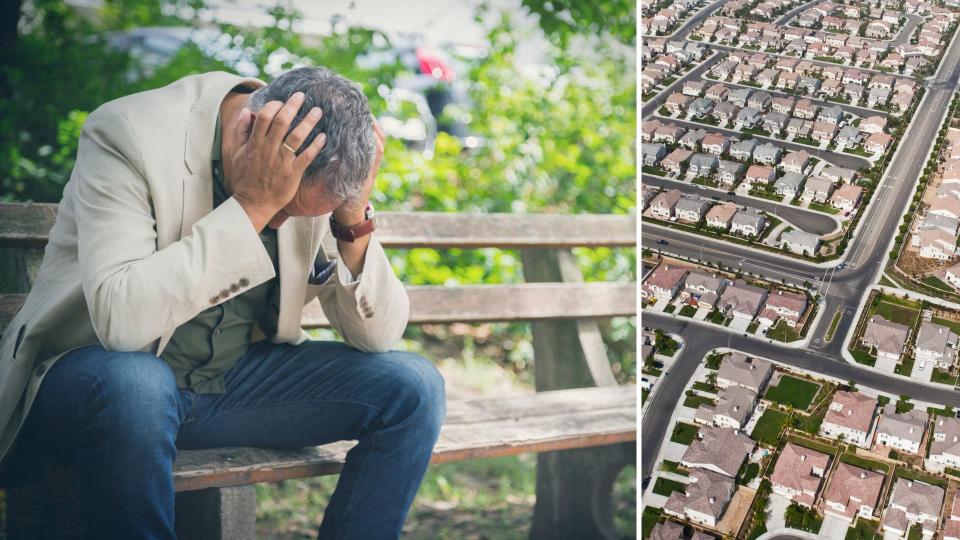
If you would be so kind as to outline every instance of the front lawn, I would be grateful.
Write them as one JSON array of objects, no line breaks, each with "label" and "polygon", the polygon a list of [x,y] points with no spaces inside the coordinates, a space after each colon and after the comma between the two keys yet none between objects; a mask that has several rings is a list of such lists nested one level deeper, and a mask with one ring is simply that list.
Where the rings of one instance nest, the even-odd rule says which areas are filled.
[{"label": "front lawn", "polygon": [[683,403],[684,406],[696,409],[701,405],[706,405],[710,406],[715,405],[715,400],[702,396],[696,394],[691,391],[687,393],[687,397],[685,399]]},{"label": "front lawn", "polygon": [[689,476],[689,473],[685,470],[679,468],[680,466],[678,462],[666,460],[663,460],[660,468],[665,471],[684,476]]},{"label": "front lawn", "polygon": [[878,532],[880,522],[858,518],[854,527],[850,527],[847,532],[844,540],[881,540],[883,535]]},{"label": "front lawn", "polygon": [[691,305],[687,304],[682,307],[678,314],[685,317],[692,317],[699,310]]},{"label": "front lawn", "polygon": [[644,539],[648,538],[654,528],[662,515],[662,509],[646,506],[642,509],[641,528],[641,538]]},{"label": "front lawn", "polygon": [[785,514],[785,523],[787,527],[817,533],[822,525],[822,519],[815,510],[804,507],[794,502],[790,504]]},{"label": "front lawn", "polygon": [[678,422],[673,431],[671,437],[671,442],[681,443],[679,444],[689,445],[697,436],[699,429],[697,426],[681,422]]},{"label": "front lawn", "polygon": [[800,336],[796,329],[789,326],[784,319],[780,319],[773,327],[768,330],[766,336],[771,339],[783,342],[790,342],[799,340]]},{"label": "front lawn", "polygon": [[954,385],[957,383],[957,375],[950,374],[950,371],[935,368],[932,373],[931,381],[938,383]]},{"label": "front lawn", "polygon": [[767,409],[759,419],[750,436],[756,441],[773,446],[777,444],[782,430],[788,419],[788,415],[773,409]]},{"label": "front lawn", "polygon": [[876,357],[865,351],[860,349],[851,349],[849,351],[854,358],[858,363],[864,364],[870,366],[874,366],[876,362]]},{"label": "front lawn", "polygon": [[722,325],[725,321],[725,316],[719,309],[715,309],[708,315],[707,320],[713,323]]},{"label": "front lawn", "polygon": [[840,210],[824,204],[813,202],[811,202],[808,207],[809,209],[825,213],[832,214],[839,214]]},{"label": "front lawn", "polygon": [[819,386],[815,383],[784,374],[779,380],[777,385],[768,389],[765,396],[768,400],[776,402],[784,405],[788,405],[800,410],[806,410],[816,395]]},{"label": "front lawn", "polygon": [[914,363],[914,356],[901,356],[901,362],[898,363],[895,368],[895,373],[906,376],[910,376],[913,369]]},{"label": "front lawn", "polygon": [[653,488],[653,492],[656,494],[669,497],[674,491],[685,491],[685,484],[683,483],[661,477],[658,477]]}]

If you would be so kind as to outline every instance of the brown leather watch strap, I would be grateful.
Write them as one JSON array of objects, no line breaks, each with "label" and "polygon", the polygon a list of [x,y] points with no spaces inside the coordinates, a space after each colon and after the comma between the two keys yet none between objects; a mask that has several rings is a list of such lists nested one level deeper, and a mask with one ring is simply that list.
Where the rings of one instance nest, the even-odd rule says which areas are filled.
[{"label": "brown leather watch strap", "polygon": [[[356,239],[371,233],[376,229],[376,217],[372,216],[361,222],[351,226],[343,226],[336,222],[331,213],[330,220],[330,226],[332,235],[336,238],[348,242],[354,242]],[[372,206],[368,204],[367,211],[367,215],[370,215],[372,211]]]}]

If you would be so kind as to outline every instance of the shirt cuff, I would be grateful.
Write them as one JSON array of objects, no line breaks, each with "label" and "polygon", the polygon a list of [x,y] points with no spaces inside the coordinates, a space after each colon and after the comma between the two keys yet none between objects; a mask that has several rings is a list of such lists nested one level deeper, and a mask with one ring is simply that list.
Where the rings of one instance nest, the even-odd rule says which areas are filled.
[{"label": "shirt cuff", "polygon": [[347,266],[342,261],[339,257],[336,261],[327,261],[323,264],[317,263],[311,269],[308,279],[308,283],[316,285],[321,285],[327,282],[334,272],[338,272],[338,276],[341,284],[350,284],[359,282],[361,273],[354,277]]}]

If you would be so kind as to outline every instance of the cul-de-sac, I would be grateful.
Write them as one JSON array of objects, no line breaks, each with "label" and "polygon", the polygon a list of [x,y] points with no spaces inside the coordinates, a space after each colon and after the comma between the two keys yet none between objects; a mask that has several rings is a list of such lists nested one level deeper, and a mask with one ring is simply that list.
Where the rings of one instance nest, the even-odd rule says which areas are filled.
[{"label": "cul-de-sac", "polygon": [[641,533],[644,540],[713,539],[960,540],[960,96],[959,1],[951,0],[804,1],[800,0],[642,0],[640,194],[642,260],[641,311]]}]

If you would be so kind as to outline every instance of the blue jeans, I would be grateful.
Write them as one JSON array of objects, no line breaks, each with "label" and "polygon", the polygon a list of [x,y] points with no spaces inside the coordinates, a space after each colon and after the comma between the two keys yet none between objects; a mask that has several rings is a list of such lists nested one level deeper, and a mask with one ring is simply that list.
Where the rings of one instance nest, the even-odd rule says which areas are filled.
[{"label": "blue jeans", "polygon": [[444,379],[428,359],[408,352],[365,353],[339,342],[309,341],[297,346],[259,341],[225,375],[225,394],[202,394],[178,388],[170,366],[153,354],[110,352],[99,345],[85,346],[62,357],[46,375],[25,424],[21,451],[51,452],[73,462],[86,532],[96,539],[175,539],[173,465],[178,450],[234,446],[297,448],[357,438],[358,444],[350,450],[317,534],[320,539],[397,539],[429,463],[446,411]]}]

